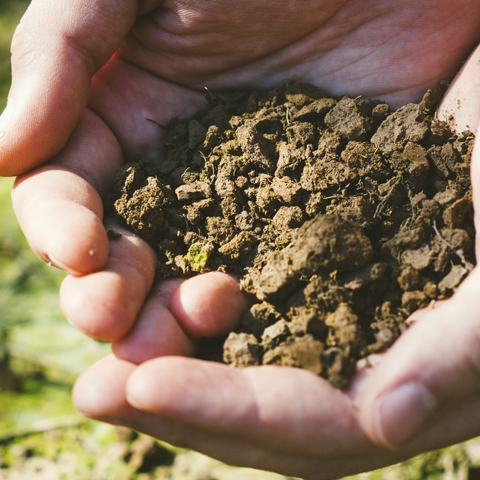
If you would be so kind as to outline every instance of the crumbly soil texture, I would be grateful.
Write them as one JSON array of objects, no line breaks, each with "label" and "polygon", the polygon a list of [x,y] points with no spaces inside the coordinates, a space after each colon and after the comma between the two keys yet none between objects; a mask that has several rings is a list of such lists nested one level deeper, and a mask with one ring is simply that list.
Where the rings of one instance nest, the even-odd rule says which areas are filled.
[{"label": "crumbly soil texture", "polygon": [[207,93],[208,106],[188,120],[174,119],[169,123],[158,166],[144,160],[126,165],[118,173],[109,209],[152,245],[158,257],[157,278],[188,276],[219,270],[241,276],[241,288],[255,300],[238,329],[224,338],[204,342],[201,357],[225,362],[234,366],[281,365],[304,368],[328,379],[335,387],[347,388],[358,359],[386,350],[406,328],[406,319],[416,310],[450,296],[475,265],[473,213],[470,179],[470,161],[474,138],[472,132],[453,133],[447,124],[435,118],[435,108],[441,96],[440,90],[429,90],[419,104],[408,104],[393,112],[387,103],[356,98],[330,98],[314,86],[289,80],[270,90],[232,94],[226,99]]}]

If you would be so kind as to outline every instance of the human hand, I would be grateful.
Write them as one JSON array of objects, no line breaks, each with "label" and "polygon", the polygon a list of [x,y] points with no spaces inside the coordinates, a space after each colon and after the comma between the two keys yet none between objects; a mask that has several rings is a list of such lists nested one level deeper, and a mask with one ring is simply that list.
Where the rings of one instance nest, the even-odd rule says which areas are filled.
[{"label": "human hand", "polygon": [[[417,29],[415,23],[420,16],[416,6],[380,1],[374,10],[362,11],[363,5],[328,2],[314,10],[307,3],[290,13],[282,3],[278,11],[286,14],[273,17],[254,2],[226,9],[212,3],[196,6],[186,2],[179,18],[165,8],[157,30],[147,27],[148,15],[141,18],[136,33],[144,44],[138,44],[132,36],[94,78],[88,109],[83,111],[89,75],[108,57],[108,52],[95,53],[89,24],[80,25],[77,32],[66,32],[61,22],[52,29],[65,57],[69,58],[69,76],[52,85],[36,81],[35,99],[44,91],[53,95],[57,112],[65,109],[64,95],[73,97],[70,122],[57,120],[53,110],[38,108],[29,117],[37,122],[16,139],[6,133],[3,138],[2,165],[22,171],[45,159],[67,142],[65,148],[47,165],[19,179],[14,194],[15,207],[27,237],[39,255],[71,273],[62,287],[62,305],[71,322],[93,337],[114,341],[117,354],[135,362],[159,355],[188,355],[196,347],[190,338],[203,334],[211,335],[235,324],[235,315],[211,320],[210,311],[221,312],[219,301],[235,291],[227,284],[212,292],[206,280],[190,290],[193,280],[186,281],[170,306],[155,293],[143,304],[152,283],[155,263],[151,252],[139,238],[126,234],[109,249],[102,221],[101,195],[108,190],[114,170],[125,160],[154,156],[162,132],[144,120],[151,117],[161,124],[177,114],[190,115],[203,101],[198,91],[206,84],[211,90],[271,84],[294,73],[303,81],[311,81],[334,94],[345,93],[383,98],[396,106],[417,98],[424,89],[454,74],[464,55],[477,43],[474,4],[441,4],[422,13],[430,19]],[[163,396],[162,404],[148,405],[147,391],[133,396],[135,375],[129,380],[129,400],[142,409],[134,410],[125,403],[125,380],[133,368],[132,364],[108,359],[85,375],[76,387],[77,407],[92,416],[134,424],[158,436],[170,425],[163,439],[192,447],[231,462],[299,475],[329,478],[390,463],[424,449],[439,446],[435,438],[392,454],[372,445],[361,428],[381,444],[369,430],[368,417],[360,417],[352,400],[305,372],[264,368],[240,373],[215,364],[206,367],[194,360],[165,358],[146,363],[135,372],[137,378],[156,382],[167,381],[173,396]],[[104,20],[93,32],[110,35],[112,51],[124,38],[133,19],[127,4],[117,4],[118,11],[96,17]],[[259,407],[254,398],[238,395],[247,386],[269,385],[260,390],[263,416],[260,422],[247,414]],[[21,84],[21,62],[29,44],[20,33],[15,49],[20,62],[14,71],[13,99]],[[95,404],[87,394],[100,385],[110,388],[119,404]],[[273,398],[276,378],[294,391],[304,391],[305,403],[300,404],[283,394]],[[28,33],[42,30],[30,24],[52,5],[34,1],[25,24]],[[233,419],[223,406],[195,396],[197,386],[197,395],[216,389],[216,397],[233,400]],[[48,71],[63,72],[54,54],[38,61],[51,67],[37,73],[40,81]],[[188,415],[198,414],[177,400],[192,397],[205,416],[195,424]],[[157,338],[152,333],[168,331],[170,341],[145,345],[145,338]],[[237,304],[222,312],[239,312],[246,307],[240,297]],[[384,42],[384,32],[396,32],[396,42]],[[190,427],[181,428],[164,417],[176,418]],[[299,432],[310,424],[311,428],[303,443]],[[177,35],[165,35],[165,26],[176,29]],[[57,121],[57,134],[45,127]],[[211,374],[218,375],[222,383],[212,383]],[[117,372],[118,383],[112,384],[110,374]],[[90,61],[84,61],[83,52],[91,52]],[[175,373],[175,377],[165,376],[164,369]],[[318,410],[318,398],[322,398],[324,408]],[[80,49],[73,39],[84,39]],[[279,432],[285,433],[285,443],[279,440]],[[241,430],[242,424],[258,427]],[[141,410],[153,411],[154,415],[144,415]],[[198,61],[199,52],[204,52],[203,62]],[[451,36],[460,28],[464,35]],[[262,26],[269,20],[267,35]],[[71,125],[78,125],[70,138]],[[155,362],[163,362],[158,373]],[[251,22],[255,10],[258,22]],[[226,22],[223,28],[216,15]],[[328,434],[333,428],[339,436]],[[182,36],[189,31],[198,35]],[[207,303],[199,310],[199,301]]]},{"label": "human hand", "polygon": [[102,198],[110,188],[115,170],[124,162],[141,157],[159,160],[157,149],[164,133],[146,118],[165,124],[176,115],[190,115],[204,102],[202,92],[205,85],[212,91],[255,86],[269,86],[295,73],[300,80],[312,82],[329,92],[379,97],[396,106],[419,98],[425,89],[454,74],[467,53],[479,39],[475,12],[480,9],[477,2],[439,2],[426,8],[415,2],[378,1],[367,8],[363,3],[307,0],[294,5],[289,2],[266,3],[255,0],[239,3],[220,0],[210,2],[102,0],[74,1],[59,6],[54,0],[33,0],[16,32],[12,47],[13,80],[8,106],[0,122],[0,174],[18,174],[51,157],[49,163],[18,178],[13,193],[14,208],[26,236],[39,257],[70,273],[62,288],[62,305],[68,318],[84,332],[103,340],[116,341],[130,330],[152,285],[155,260],[144,242],[127,236],[110,247],[103,222]]},{"label": "human hand", "polygon": [[[480,273],[476,267],[452,298],[413,315],[414,323],[385,354],[370,357],[370,366],[363,362],[351,388],[344,392],[334,389],[324,380],[308,372],[282,367],[267,366],[236,370],[226,366],[175,356],[163,356],[162,347],[154,347],[159,357],[138,365],[110,356],[97,363],[79,379],[74,389],[74,400],[80,412],[98,420],[126,425],[171,443],[200,451],[228,463],[269,470],[309,479],[331,479],[392,464],[425,451],[442,447],[476,436],[480,433],[480,424],[477,413],[480,400],[478,327],[480,323],[476,302]],[[205,335],[223,325],[229,313],[220,303],[239,291],[234,282],[213,293],[207,283],[217,274],[207,274],[173,287],[162,297],[169,307],[162,318],[150,318],[145,324],[141,316],[131,334],[115,344],[121,357],[134,359],[146,344],[161,345],[160,325],[173,314],[188,333],[192,325],[189,313],[196,314],[195,307],[205,298],[217,306],[195,318],[200,326],[204,318]],[[454,85],[441,108],[441,114],[449,116],[457,104],[456,99],[475,98],[467,93],[472,79],[465,83],[465,76],[477,77],[478,73],[478,53]],[[456,114],[455,124],[476,128],[475,118]],[[476,148],[472,161],[472,177],[477,178],[480,152]],[[181,355],[180,350],[166,355]],[[473,201],[478,205],[478,194]]]},{"label": "human hand", "polygon": [[[480,426],[478,420],[478,354],[472,369],[472,357],[461,348],[479,349],[472,337],[477,309],[474,304],[478,288],[478,268],[468,278],[451,301],[444,303],[402,335],[387,353],[370,359],[373,367],[360,369],[350,390],[340,391],[310,372],[291,368],[270,366],[234,369],[224,365],[174,356],[165,356],[148,361],[139,366],[111,356],[103,359],[80,377],[74,389],[74,402],[81,413],[97,420],[128,426],[176,445],[193,449],[232,464],[274,471],[307,479],[332,479],[393,464],[427,450],[435,449],[478,435]],[[422,387],[429,389],[438,407],[410,440],[406,438],[404,425],[412,427],[411,420],[418,421],[419,404],[408,400],[409,386],[420,379]],[[395,379],[406,382],[407,388],[400,388],[400,401],[381,418],[378,393],[395,384]],[[200,281],[196,287],[197,294],[209,295]],[[233,286],[217,296],[219,301],[234,291]],[[171,305],[176,309],[179,298],[174,298]]]}]

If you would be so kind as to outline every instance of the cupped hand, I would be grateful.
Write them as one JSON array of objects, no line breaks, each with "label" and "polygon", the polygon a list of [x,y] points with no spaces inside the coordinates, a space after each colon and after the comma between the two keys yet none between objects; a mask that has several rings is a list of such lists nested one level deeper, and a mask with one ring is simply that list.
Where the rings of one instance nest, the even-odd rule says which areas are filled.
[{"label": "cupped hand", "polygon": [[[342,393],[308,372],[271,367],[237,370],[184,357],[193,353],[197,336],[214,336],[232,329],[248,305],[232,279],[218,274],[152,287],[156,259],[146,244],[117,225],[104,227],[102,202],[118,166],[139,156],[160,161],[157,150],[164,132],[146,118],[164,125],[173,116],[188,116],[203,104],[203,87],[220,92],[241,87],[268,86],[293,75],[333,93],[386,99],[394,107],[420,98],[425,89],[451,77],[479,41],[478,2],[416,2],[370,1],[230,2],[99,0],[63,2],[33,0],[16,34],[13,45],[13,82],[8,106],[0,122],[0,174],[20,174],[49,159],[47,164],[18,177],[13,194],[16,214],[31,245],[41,258],[69,272],[61,291],[62,307],[72,324],[93,337],[114,342],[115,357],[106,358],[82,376],[75,388],[76,407],[87,415],[108,421],[127,424],[170,442],[199,450],[228,462],[311,478],[332,478],[385,465],[427,449],[439,447],[478,434],[479,421],[474,421],[476,408],[475,356],[464,353],[463,346],[476,346],[475,270],[452,299],[424,315],[373,368],[361,371],[351,391]],[[444,107],[446,117],[452,109],[457,124],[476,129],[479,100],[477,53],[467,65]],[[119,240],[108,241],[106,227],[123,233]],[[471,111],[457,110],[456,99],[468,99]],[[389,391],[400,391],[393,404],[383,400]],[[164,355],[136,367],[137,362]],[[432,336],[431,324],[441,328]]]}]

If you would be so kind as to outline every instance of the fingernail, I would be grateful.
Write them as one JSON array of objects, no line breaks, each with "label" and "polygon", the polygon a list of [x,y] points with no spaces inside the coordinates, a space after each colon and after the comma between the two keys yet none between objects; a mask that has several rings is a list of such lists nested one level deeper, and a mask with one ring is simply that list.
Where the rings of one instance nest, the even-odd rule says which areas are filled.
[{"label": "fingernail", "polygon": [[384,445],[393,449],[410,440],[431,417],[437,406],[437,403],[433,395],[422,385],[416,382],[408,382],[385,394],[377,400],[374,419],[377,437],[381,440]]},{"label": "fingernail", "polygon": [[80,410],[76,410],[79,415],[84,417],[85,418],[89,419],[103,422],[108,423],[114,425],[119,425],[126,426],[127,423],[125,419],[115,417],[105,416],[97,416],[90,413],[84,412]]}]

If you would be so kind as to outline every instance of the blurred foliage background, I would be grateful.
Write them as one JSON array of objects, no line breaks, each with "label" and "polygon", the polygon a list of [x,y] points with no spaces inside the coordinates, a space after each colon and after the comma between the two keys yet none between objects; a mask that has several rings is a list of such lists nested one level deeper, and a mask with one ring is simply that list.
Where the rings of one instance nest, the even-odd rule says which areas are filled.
[{"label": "blurred foliage background", "polygon": [[[84,368],[108,350],[107,346],[98,344],[76,332],[65,320],[58,304],[58,289],[64,274],[40,261],[32,252],[18,226],[12,209],[10,194],[13,179],[1,178],[0,183],[0,388],[0,431],[24,426],[33,420],[39,420],[74,413],[70,398],[70,388],[73,380]],[[15,27],[29,2],[25,0],[3,0],[0,6],[0,107],[4,108],[11,78],[10,67],[10,43]]]},{"label": "blurred foliage background", "polygon": [[[155,480],[159,479],[224,480],[280,480],[286,477],[259,471],[229,467],[197,453],[175,448],[124,428],[117,428],[86,420],[76,414],[70,399],[71,388],[75,378],[94,361],[109,352],[109,346],[86,338],[69,325],[59,308],[57,291],[65,274],[44,264],[33,254],[17,224],[12,208],[10,195],[13,179],[0,178],[0,480],[33,479],[58,480]],[[428,453],[398,465],[377,471],[352,477],[358,480],[402,480],[419,479],[471,480],[480,479],[480,440],[473,440],[438,452]],[[11,79],[10,62],[10,44],[15,28],[28,5],[29,0],[0,0],[0,112],[5,106]]]}]

